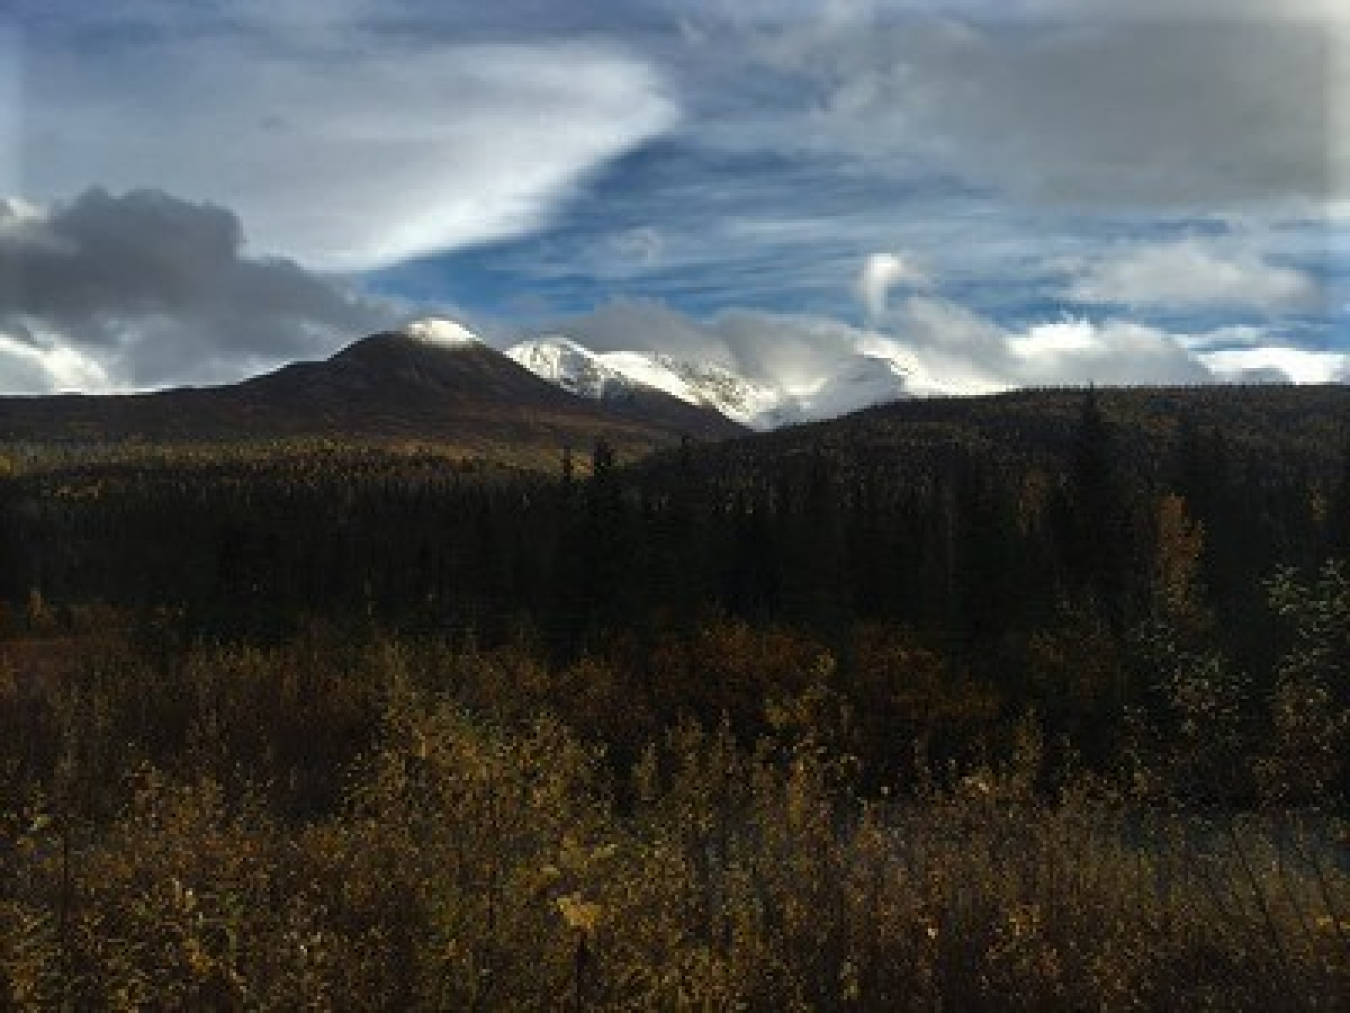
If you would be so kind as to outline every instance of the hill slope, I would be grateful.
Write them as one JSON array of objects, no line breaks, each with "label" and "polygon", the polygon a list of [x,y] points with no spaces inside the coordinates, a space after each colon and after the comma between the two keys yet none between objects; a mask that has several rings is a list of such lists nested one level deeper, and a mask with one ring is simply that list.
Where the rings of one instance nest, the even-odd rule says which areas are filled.
[{"label": "hill slope", "polygon": [[[805,424],[701,449],[694,459],[713,472],[728,469],[749,474],[771,474],[791,461],[821,454],[846,468],[919,466],[955,454],[982,456],[1013,466],[1064,464],[1071,452],[1085,397],[1085,389],[1058,388],[1017,391],[992,395],[911,399],[870,408],[836,419]],[[1264,471],[1294,466],[1327,475],[1340,467],[1350,434],[1350,385],[1271,385],[1099,389],[1095,392],[1119,450],[1129,466],[1147,473],[1179,449],[1188,432],[1209,441],[1219,439],[1233,459]]]},{"label": "hill slope", "polygon": [[743,428],[715,413],[654,391],[640,398],[602,404],[562,391],[446,321],[435,327],[413,325],[406,331],[377,334],[349,346],[325,361],[297,363],[237,384],[126,395],[68,395],[0,398],[0,440],[45,443],[210,443],[326,439],[354,442],[429,441],[448,443],[471,452],[518,454],[535,449],[553,452],[565,444],[584,449],[600,437],[631,453],[676,442],[682,438],[715,439],[743,433]]},{"label": "hill slope", "polygon": [[713,363],[692,363],[663,354],[628,351],[597,353],[566,337],[552,336],[522,342],[505,351],[507,355],[540,377],[568,391],[597,401],[618,402],[657,390],[688,404],[712,409],[742,425],[755,429],[773,428],[802,418],[802,408],[787,392],[766,383],[750,380]]},{"label": "hill slope", "polygon": [[506,354],[539,376],[568,391],[597,400],[610,401],[642,391],[659,390],[690,404],[710,408],[751,429],[762,431],[813,420],[833,418],[874,405],[897,401],[921,394],[946,392],[912,364],[894,357],[860,353],[842,356],[815,385],[790,390],[782,385],[744,376],[725,366],[712,362],[683,360],[670,355],[646,351],[622,351],[594,352],[570,338],[555,335],[522,342],[507,350]]}]

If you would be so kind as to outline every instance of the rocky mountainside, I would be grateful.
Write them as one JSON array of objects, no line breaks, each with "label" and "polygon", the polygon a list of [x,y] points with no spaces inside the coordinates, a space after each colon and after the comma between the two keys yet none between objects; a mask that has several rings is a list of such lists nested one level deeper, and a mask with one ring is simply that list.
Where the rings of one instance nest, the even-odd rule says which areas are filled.
[{"label": "rocky mountainside", "polygon": [[661,353],[630,351],[595,352],[564,336],[548,336],[513,345],[506,354],[539,376],[572,393],[606,402],[633,396],[635,391],[658,390],[685,402],[709,408],[751,429],[766,430],[811,420],[835,417],[861,408],[909,397],[910,370],[891,359],[861,354],[846,358],[821,383],[809,389],[791,390],[769,382],[746,377],[719,363],[692,362]]},{"label": "rocky mountainside", "polygon": [[655,390],[601,402],[571,393],[545,381],[450,320],[426,320],[358,341],[325,360],[296,363],[237,384],[124,395],[67,395],[0,398],[0,441],[45,443],[183,443],[326,439],[354,441],[433,441],[451,444],[472,452],[584,449],[602,437],[624,450],[637,451],[674,443],[686,436],[703,441],[741,434],[744,428],[720,414]]}]

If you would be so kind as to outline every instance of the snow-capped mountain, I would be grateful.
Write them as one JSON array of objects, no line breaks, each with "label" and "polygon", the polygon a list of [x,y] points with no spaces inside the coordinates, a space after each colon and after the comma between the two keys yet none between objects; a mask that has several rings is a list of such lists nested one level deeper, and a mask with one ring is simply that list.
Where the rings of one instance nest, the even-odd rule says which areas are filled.
[{"label": "snow-capped mountain", "polygon": [[812,419],[832,418],[860,409],[898,400],[912,395],[909,385],[912,378],[910,371],[892,358],[868,354],[857,354],[846,359],[813,391],[797,396],[802,417]]},{"label": "snow-capped mountain", "polygon": [[576,342],[561,336],[548,336],[515,345],[505,351],[506,355],[532,372],[572,393],[595,399],[603,399],[610,385],[629,386],[632,382],[617,370],[604,364],[599,356]]},{"label": "snow-capped mountain", "polygon": [[660,353],[624,351],[596,353],[567,337],[552,335],[516,344],[505,354],[541,377],[573,393],[596,399],[612,399],[630,394],[634,389],[655,388],[689,403],[709,407],[746,426],[760,430],[829,417],[907,396],[908,368],[888,357],[860,354],[842,360],[837,370],[813,387],[791,390],[773,383],[747,378],[720,364],[690,362]]},{"label": "snow-capped mountain", "polygon": [[[650,356],[656,365],[688,386],[698,401],[745,425],[758,429],[774,428],[800,419],[791,395],[778,386],[744,377],[723,366],[713,363],[693,363],[662,354]],[[617,357],[644,357],[644,353],[610,353]]]},{"label": "snow-capped mountain", "polygon": [[401,333],[421,343],[445,347],[471,347],[480,346],[484,343],[479,336],[453,320],[435,317],[426,317],[412,321],[401,327]]},{"label": "snow-capped mountain", "polygon": [[796,419],[782,415],[783,404],[792,396],[770,384],[749,380],[720,365],[691,363],[658,353],[624,351],[597,353],[564,336],[547,336],[518,344],[505,351],[508,356],[538,375],[571,392],[595,399],[611,399],[628,395],[638,388],[654,388],[691,404],[709,407],[744,425],[760,429],[771,428]]},{"label": "snow-capped mountain", "polygon": [[466,456],[484,456],[531,466],[555,458],[560,447],[585,448],[603,440],[627,457],[678,444],[684,438],[714,440],[744,435],[745,428],[714,411],[649,388],[634,388],[631,396],[600,401],[575,396],[529,371],[452,320],[425,319],[364,337],[319,360],[293,362],[273,371],[230,384],[117,395],[0,397],[0,439],[16,443],[87,444],[93,432],[104,442],[191,445],[316,440],[364,447],[436,443]]}]

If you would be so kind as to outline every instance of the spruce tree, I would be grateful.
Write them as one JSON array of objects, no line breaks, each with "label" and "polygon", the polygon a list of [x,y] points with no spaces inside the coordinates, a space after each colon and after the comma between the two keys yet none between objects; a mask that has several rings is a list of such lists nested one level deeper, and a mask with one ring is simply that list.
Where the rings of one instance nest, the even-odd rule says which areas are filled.
[{"label": "spruce tree", "polygon": [[1093,597],[1114,630],[1121,631],[1125,618],[1129,526],[1123,486],[1118,474],[1115,447],[1095,388],[1090,388],[1083,403],[1074,439],[1069,473],[1066,560],[1076,589]]},{"label": "spruce tree", "polygon": [[1327,521],[1327,545],[1330,555],[1343,560],[1350,561],[1350,441],[1348,441],[1343,454],[1340,476],[1329,505]]}]

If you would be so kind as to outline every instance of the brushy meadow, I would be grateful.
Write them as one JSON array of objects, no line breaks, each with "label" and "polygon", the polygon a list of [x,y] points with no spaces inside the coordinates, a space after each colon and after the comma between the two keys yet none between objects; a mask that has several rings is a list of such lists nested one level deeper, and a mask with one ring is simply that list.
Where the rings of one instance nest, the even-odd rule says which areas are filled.
[{"label": "brushy meadow", "polygon": [[0,1008],[245,1010],[1336,1010],[1350,1004],[1350,449],[1337,459],[1330,408],[1340,392],[1034,392],[1006,399],[933,401],[729,444],[693,446],[626,468],[601,444],[585,469],[565,453],[556,478],[410,452],[323,448],[80,459],[57,453],[0,458]]},{"label": "brushy meadow", "polygon": [[547,697],[547,669],[526,649],[383,639],[355,646],[320,633],[281,648],[201,647],[169,663],[147,645],[105,645],[74,678],[44,688],[3,683],[5,814],[0,847],[0,995],[8,1008],[313,1009],[1340,1009],[1350,994],[1350,881],[1343,826],[1328,812],[1282,804],[1206,810],[1159,788],[1178,768],[1174,756],[1109,777],[1074,771],[1071,757],[1049,763],[1038,720],[1026,715],[981,756],[932,762],[918,738],[904,784],[872,784],[849,749],[851,718],[830,686],[829,667],[771,706],[754,742],[724,723],[675,722],[619,760],[578,719],[622,725],[621,698]]}]

